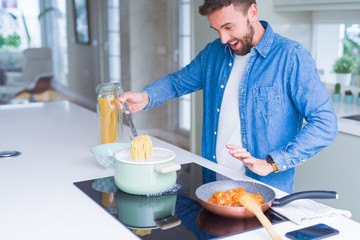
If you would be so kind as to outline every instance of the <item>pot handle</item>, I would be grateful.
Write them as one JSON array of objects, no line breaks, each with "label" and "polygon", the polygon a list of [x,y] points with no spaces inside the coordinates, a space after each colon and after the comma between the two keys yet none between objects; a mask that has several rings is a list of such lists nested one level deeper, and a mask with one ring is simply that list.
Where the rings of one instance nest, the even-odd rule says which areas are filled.
[{"label": "pot handle", "polygon": [[160,229],[165,230],[175,227],[181,224],[181,220],[179,219],[175,216],[171,216],[169,217],[165,217],[167,218],[160,219],[156,221],[156,224]]},{"label": "pot handle", "polygon": [[155,171],[158,173],[165,174],[177,171],[181,169],[181,165],[177,163],[172,163],[170,164],[169,164],[158,166],[155,168]]},{"label": "pot handle", "polygon": [[295,200],[302,199],[338,199],[338,195],[337,192],[333,191],[302,191],[304,192],[299,192],[288,195],[279,199],[274,199],[272,206],[283,206]]}]

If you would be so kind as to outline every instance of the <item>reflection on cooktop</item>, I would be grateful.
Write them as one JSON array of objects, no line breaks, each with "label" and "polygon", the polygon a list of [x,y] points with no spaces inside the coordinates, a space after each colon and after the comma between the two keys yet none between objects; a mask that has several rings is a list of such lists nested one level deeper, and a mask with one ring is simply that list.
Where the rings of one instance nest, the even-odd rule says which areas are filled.
[{"label": "reflection on cooktop", "polygon": [[[118,221],[132,231],[142,239],[169,239],[176,240],[181,239],[192,240],[213,239],[221,236],[225,236],[261,227],[261,223],[256,218],[242,219],[234,219],[218,216],[202,208],[196,199],[195,194],[196,188],[202,184],[201,171],[202,167],[194,163],[184,164],[178,173],[178,181],[173,189],[160,195],[154,197],[150,197],[128,194],[118,189],[114,182],[114,178],[110,177],[79,182],[74,183],[76,186],[102,207],[110,214],[114,216]],[[265,214],[273,224],[286,220],[280,216],[269,210]]]}]

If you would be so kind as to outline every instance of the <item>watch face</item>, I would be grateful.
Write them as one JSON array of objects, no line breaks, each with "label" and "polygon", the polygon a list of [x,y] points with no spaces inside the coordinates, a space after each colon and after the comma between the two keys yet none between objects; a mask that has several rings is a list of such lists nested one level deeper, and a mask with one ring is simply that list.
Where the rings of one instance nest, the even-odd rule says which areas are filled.
[{"label": "watch face", "polygon": [[273,164],[274,162],[271,156],[269,155],[267,155],[266,160],[268,163]]}]

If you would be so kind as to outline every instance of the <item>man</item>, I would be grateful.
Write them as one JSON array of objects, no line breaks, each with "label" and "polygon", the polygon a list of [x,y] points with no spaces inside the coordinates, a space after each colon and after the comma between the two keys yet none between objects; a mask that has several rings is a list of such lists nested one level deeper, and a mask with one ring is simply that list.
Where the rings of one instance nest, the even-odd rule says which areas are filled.
[{"label": "man", "polygon": [[[201,89],[203,90],[204,100],[202,146],[203,157],[237,171],[240,176],[244,174],[287,192],[292,193],[295,172],[294,167],[305,162],[333,141],[337,134],[337,119],[328,94],[319,79],[314,61],[308,51],[298,43],[275,34],[267,22],[258,20],[258,10],[255,0],[206,0],[199,10],[200,14],[208,17],[211,28],[218,32],[220,38],[208,44],[187,67],[158,80],[143,89],[140,93],[126,92],[116,100],[120,109],[123,102],[127,101],[132,112],[157,106],[170,99]],[[204,170],[205,181],[212,181],[217,178]],[[304,118],[307,124],[302,128]]]}]

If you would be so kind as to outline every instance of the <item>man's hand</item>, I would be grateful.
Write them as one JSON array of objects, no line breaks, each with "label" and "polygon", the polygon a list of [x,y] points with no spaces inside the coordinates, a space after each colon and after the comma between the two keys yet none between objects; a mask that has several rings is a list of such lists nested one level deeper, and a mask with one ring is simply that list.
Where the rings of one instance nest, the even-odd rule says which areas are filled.
[{"label": "man's hand", "polygon": [[120,110],[123,112],[124,111],[123,108],[122,104],[125,102],[127,102],[129,107],[130,112],[133,113],[141,110],[145,108],[149,103],[149,97],[147,93],[145,92],[125,92],[120,96],[116,98],[115,102]]},{"label": "man's hand", "polygon": [[270,164],[264,159],[259,159],[252,157],[250,153],[244,148],[240,148],[240,147],[233,145],[229,144],[225,146],[229,149],[231,150],[229,152],[234,158],[238,159],[244,163],[250,170],[259,175],[264,176],[268,175],[269,173],[273,172],[273,168],[271,164]]}]

